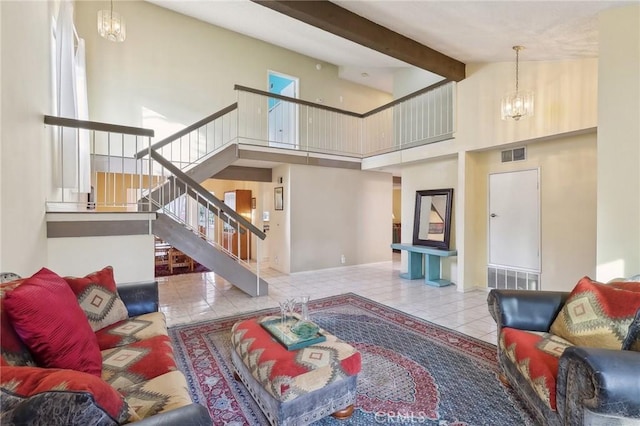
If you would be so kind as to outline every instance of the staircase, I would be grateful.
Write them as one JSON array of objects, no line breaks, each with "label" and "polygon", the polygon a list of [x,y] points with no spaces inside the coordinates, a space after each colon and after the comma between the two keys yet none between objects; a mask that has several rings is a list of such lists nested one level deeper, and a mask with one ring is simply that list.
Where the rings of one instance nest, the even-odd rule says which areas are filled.
[{"label": "staircase", "polygon": [[167,214],[158,213],[157,219],[153,223],[152,230],[153,234],[170,244],[233,284],[239,289],[252,296],[262,296],[268,294],[268,283],[247,268],[239,266],[237,260],[221,250],[213,248],[212,244],[184,226]]},{"label": "staircase", "polygon": [[[222,232],[216,232],[212,235],[208,235],[190,224],[186,214],[182,216],[172,201],[185,196],[185,205],[193,202],[215,218],[214,229],[230,229],[234,231],[234,238],[250,238],[255,237],[262,241],[267,235],[205,189],[193,177],[199,178],[203,181],[212,175],[204,171],[221,166],[220,160],[214,161],[210,158],[189,168],[190,173],[184,172],[172,162],[164,157],[152,146],[149,152],[150,169],[161,168],[166,179],[138,201],[139,210],[152,210],[158,212],[157,219],[153,222],[152,231],[155,235],[221,276],[239,289],[252,296],[268,295],[268,283],[259,277],[259,263],[253,264],[244,261],[224,247],[221,240]],[[224,148],[222,157],[224,160],[224,152],[230,148]]]},{"label": "staircase", "polygon": [[[260,278],[260,263],[245,262],[230,251],[222,238],[223,234],[232,234],[235,239],[247,238],[259,250],[264,233],[201,186],[204,180],[215,176],[241,180],[250,174],[261,177],[252,180],[271,182],[271,168],[278,163],[301,164],[337,168],[362,169],[364,160],[374,156],[376,164],[396,164],[395,151],[453,138],[455,83],[442,82],[363,114],[333,108],[237,85],[237,102],[152,145],[153,130],[57,117],[45,116],[45,124],[57,127],[59,144],[53,167],[60,175],[58,184],[47,199],[47,210],[57,209],[89,212],[97,207],[103,211],[136,211],[157,212],[157,223],[151,226],[153,233],[225,278],[231,283],[252,296],[268,294],[268,284]],[[276,98],[283,110],[295,112],[297,136],[289,141],[273,138],[286,127],[268,106]],[[207,217],[207,229],[201,230],[198,224],[190,223],[203,212]],[[190,216],[176,206],[199,210]],[[80,170],[90,170],[90,180],[81,175]],[[254,168],[258,161],[267,165],[264,169]],[[94,185],[99,188],[93,200]],[[88,201],[86,191],[90,186],[91,191]],[[215,225],[209,226],[209,217]],[[254,257],[260,259],[259,251]]]}]

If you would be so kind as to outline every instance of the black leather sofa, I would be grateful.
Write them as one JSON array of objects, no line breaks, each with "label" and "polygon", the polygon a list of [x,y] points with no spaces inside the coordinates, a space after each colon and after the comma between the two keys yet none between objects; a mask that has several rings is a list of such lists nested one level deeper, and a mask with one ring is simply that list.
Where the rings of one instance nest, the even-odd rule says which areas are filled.
[{"label": "black leather sofa", "polygon": [[522,372],[528,367],[514,361],[500,340],[505,330],[509,328],[534,332],[547,337],[553,322],[569,296],[569,292],[530,291],[522,290],[493,290],[488,294],[488,308],[498,327],[498,360],[506,383],[516,390],[536,416],[540,425],[608,425],[640,425],[640,350],[640,309],[631,325],[624,346],[633,350],[616,350],[574,346],[567,347],[558,359],[555,399],[557,403],[554,411],[543,401],[531,380]]}]

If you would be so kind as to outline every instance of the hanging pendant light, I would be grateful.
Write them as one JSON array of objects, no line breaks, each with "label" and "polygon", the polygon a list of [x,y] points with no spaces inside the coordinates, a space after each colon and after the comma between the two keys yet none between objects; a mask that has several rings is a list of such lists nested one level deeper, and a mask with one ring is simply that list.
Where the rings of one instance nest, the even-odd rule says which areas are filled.
[{"label": "hanging pendant light", "polygon": [[113,11],[113,0],[111,0],[111,5],[110,10],[102,10],[98,11],[97,19],[98,33],[104,38],[113,42],[123,42],[126,38],[126,27],[124,18],[118,13]]},{"label": "hanging pendant light", "polygon": [[530,91],[519,91],[519,52],[525,48],[522,46],[513,46],[513,48],[516,52],[516,77],[515,92],[511,92],[507,94],[502,98],[501,109],[501,116],[502,120],[512,119],[517,121],[519,120],[533,115],[534,111],[534,94]]}]

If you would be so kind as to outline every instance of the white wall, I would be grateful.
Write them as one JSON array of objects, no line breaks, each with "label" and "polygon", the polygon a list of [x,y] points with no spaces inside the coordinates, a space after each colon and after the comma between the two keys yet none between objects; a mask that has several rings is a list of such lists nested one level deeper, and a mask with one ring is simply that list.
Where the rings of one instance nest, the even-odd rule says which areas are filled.
[{"label": "white wall", "polygon": [[358,112],[365,112],[391,100],[391,95],[338,78],[337,67],[325,63],[320,71],[316,69],[317,60],[179,14],[143,1],[115,2],[115,9],[125,17],[127,24],[127,40],[119,44],[109,42],[99,37],[96,30],[96,13],[106,4],[92,1],[77,2],[76,23],[80,35],[86,39],[90,119],[142,127],[144,123],[143,112],[145,108],[166,116],[167,122],[179,127],[188,125],[236,101],[235,84],[267,90],[267,71],[271,70],[300,78],[300,99],[312,100],[322,98],[324,104]]},{"label": "white wall", "polygon": [[155,275],[154,254],[154,237],[150,235],[136,235],[132,236],[118,236],[67,238],[49,238],[46,245],[49,253],[48,267],[62,276],[83,276],[103,268],[108,265],[113,266],[115,281],[119,283],[133,282],[153,280]]},{"label": "white wall", "polygon": [[50,56],[52,6],[50,2],[2,1],[0,5],[0,37],[2,57],[1,70],[1,101],[0,116],[2,120],[0,134],[0,271],[11,271],[27,277],[48,264],[45,233],[45,202],[47,186],[51,179],[49,150],[51,141],[43,125],[43,116],[49,112],[52,101],[51,92]]},{"label": "white wall", "polygon": [[[391,260],[392,175],[387,173],[354,171],[350,170],[308,166],[291,165],[289,179],[285,184],[285,210],[289,210],[291,259],[290,272],[321,269],[341,266],[341,255],[345,255],[346,265],[368,263]],[[286,187],[290,188],[288,196]]]},{"label": "white wall", "polygon": [[598,93],[599,93],[598,159],[597,174],[598,178],[597,235],[597,278],[603,282],[616,277],[624,277],[640,273],[640,4],[627,7],[611,9],[602,13],[599,26],[600,46]]}]

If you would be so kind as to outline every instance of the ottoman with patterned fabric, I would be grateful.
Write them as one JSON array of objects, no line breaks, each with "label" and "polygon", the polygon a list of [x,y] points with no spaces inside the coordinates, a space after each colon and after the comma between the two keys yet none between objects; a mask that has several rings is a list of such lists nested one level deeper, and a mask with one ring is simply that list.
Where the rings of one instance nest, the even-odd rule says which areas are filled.
[{"label": "ottoman with patterned fabric", "polygon": [[321,329],[327,340],[298,350],[288,351],[261,326],[261,322],[274,319],[274,316],[239,321],[232,327],[232,360],[237,378],[243,382],[272,425],[305,425],[331,414],[338,418],[345,418],[351,415],[356,398],[356,388],[357,376],[361,368],[361,355],[354,347]]}]

